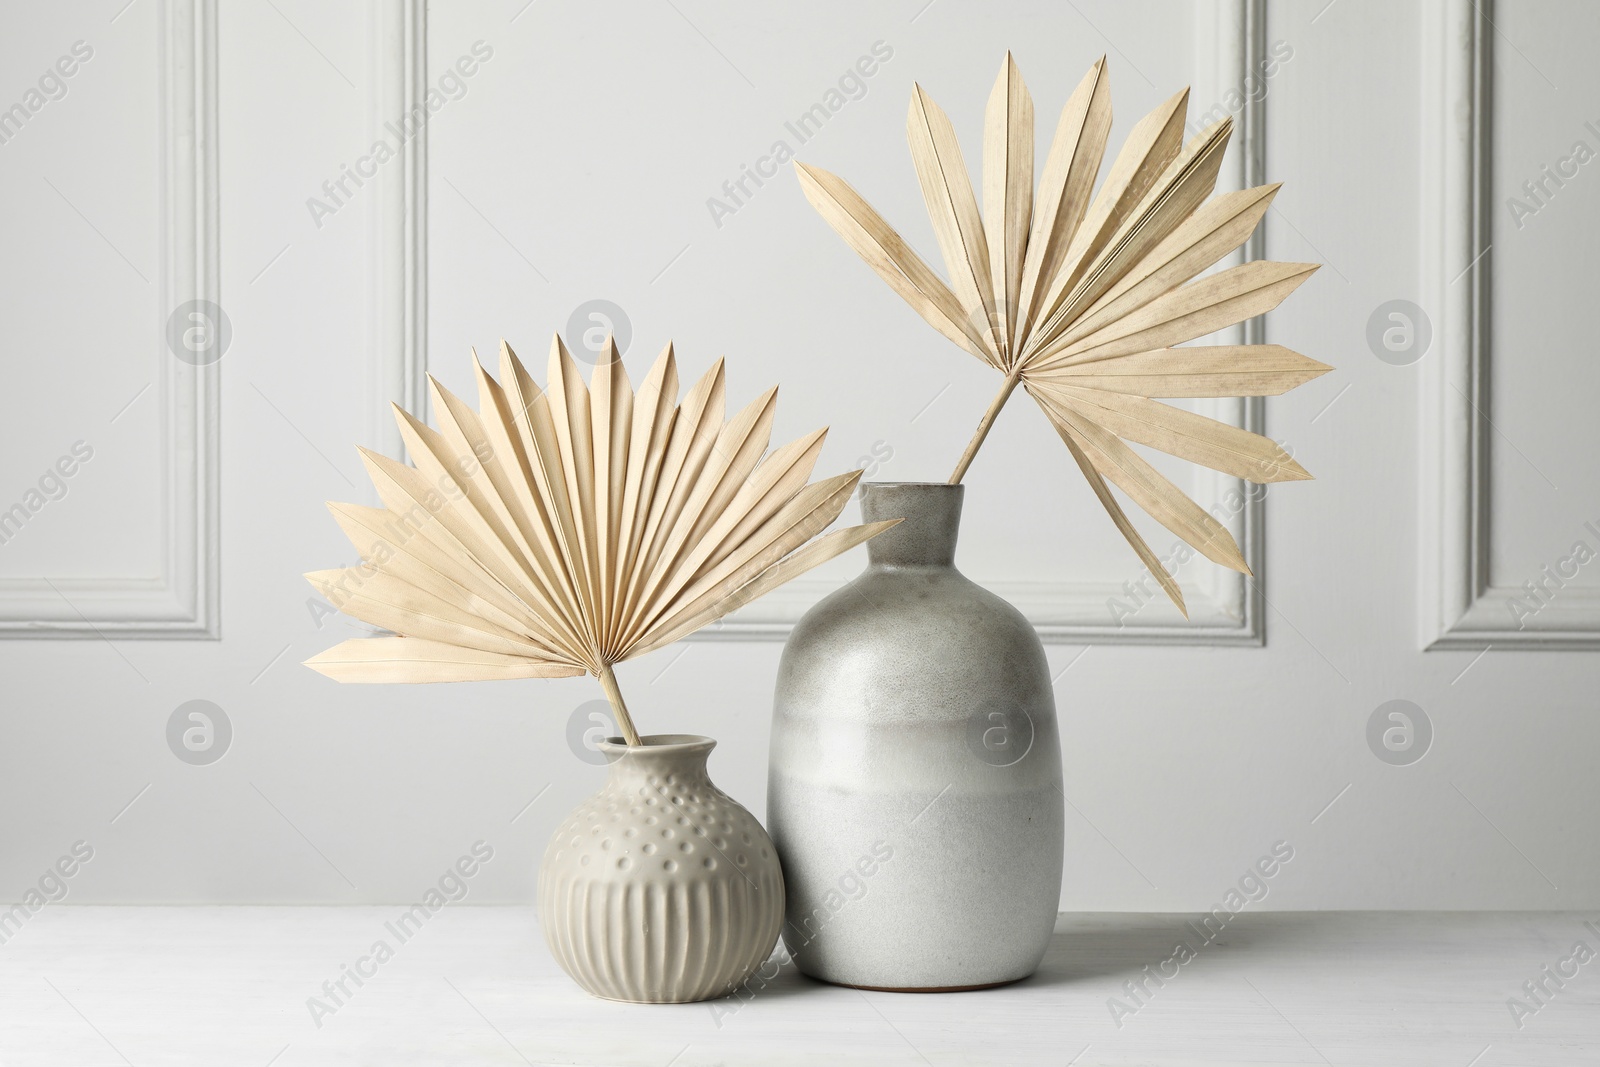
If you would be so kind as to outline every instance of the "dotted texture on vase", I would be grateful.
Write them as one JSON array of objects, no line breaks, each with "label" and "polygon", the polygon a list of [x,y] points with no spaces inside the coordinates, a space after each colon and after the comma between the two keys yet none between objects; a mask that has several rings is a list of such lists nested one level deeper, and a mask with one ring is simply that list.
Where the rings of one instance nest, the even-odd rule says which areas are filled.
[{"label": "dotted texture on vase", "polygon": [[755,817],[712,784],[704,771],[705,750],[671,770],[661,752],[622,758],[611,766],[607,786],[571,813],[548,845],[539,880],[540,917],[548,945],[563,969],[588,992],[607,999],[651,1003],[696,1001],[729,994],[768,958],[777,940],[784,906],[782,878],[773,844]]}]

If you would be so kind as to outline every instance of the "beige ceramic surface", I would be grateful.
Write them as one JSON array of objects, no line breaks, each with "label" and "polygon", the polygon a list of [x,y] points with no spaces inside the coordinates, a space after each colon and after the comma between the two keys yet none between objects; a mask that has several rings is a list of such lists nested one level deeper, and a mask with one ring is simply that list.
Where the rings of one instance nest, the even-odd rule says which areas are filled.
[{"label": "beige ceramic surface", "polygon": [[767,959],[776,943],[784,909],[784,887],[774,845],[755,817],[711,782],[705,768],[714,740],[690,735],[652,735],[632,749],[614,740],[599,744],[610,762],[605,787],[575,810],[554,834],[544,857],[538,891],[540,919],[551,953],[576,983],[595,996],[628,1002],[666,1003],[697,1001],[729,994]]}]

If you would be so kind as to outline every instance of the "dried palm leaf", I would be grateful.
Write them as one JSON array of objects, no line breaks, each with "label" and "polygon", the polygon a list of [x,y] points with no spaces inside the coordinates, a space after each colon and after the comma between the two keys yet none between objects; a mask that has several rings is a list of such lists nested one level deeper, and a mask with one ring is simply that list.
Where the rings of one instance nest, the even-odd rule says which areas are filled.
[{"label": "dried palm leaf", "polygon": [[908,124],[911,155],[950,279],[943,282],[847,183],[826,171],[795,163],[806,197],[856,252],[936,329],[1004,374],[1004,381],[949,480],[960,482],[998,414],[1019,384],[1039,403],[1117,526],[1182,611],[1182,593],[1126,517],[1106,483],[1114,483],[1150,515],[1210,559],[1248,574],[1248,568],[1230,534],[1127,445],[1131,441],[1258,483],[1311,477],[1272,440],[1150,399],[1278,395],[1332,369],[1275,344],[1173,348],[1271,310],[1317,269],[1311,264],[1254,262],[1193,280],[1249,239],[1279,186],[1271,185],[1211,197],[1232,128],[1227,118],[1182,144],[1188,90],[1174,95],[1135,125],[1097,194],[1091,197],[1112,121],[1104,58],[1094,64],[1064,107],[1035,192],[1033,184],[1033,103],[1009,52],[987,104],[983,145],[982,215],[950,121],[920,86],[914,88]]},{"label": "dried palm leaf", "polygon": [[384,507],[329,504],[363,561],[358,567],[312,572],[306,578],[341,611],[397,636],[350,639],[306,661],[323,674],[345,682],[426,682],[596,675],[611,701],[628,744],[640,742],[612,671],[613,665],[675,641],[879,533],[899,520],[850,527],[818,537],[843,511],[860,471],[808,484],[826,430],[767,452],[777,390],[770,390],[724,424],[724,370],[720,360],[679,404],[676,360],[669,344],[635,394],[612,345],[587,386],[558,336],[552,345],[547,388],[541,391],[509,347],[502,344],[499,382],[478,365],[479,411],[431,380],[437,431],[396,407],[397,420],[415,467],[362,451]]}]

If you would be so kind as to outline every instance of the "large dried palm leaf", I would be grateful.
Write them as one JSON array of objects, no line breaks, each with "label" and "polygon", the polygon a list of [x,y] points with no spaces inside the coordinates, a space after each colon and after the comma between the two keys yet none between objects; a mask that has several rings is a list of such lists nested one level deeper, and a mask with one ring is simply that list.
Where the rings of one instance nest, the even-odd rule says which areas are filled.
[{"label": "large dried palm leaf", "polygon": [[862,258],[933,327],[1004,374],[1004,382],[949,480],[959,483],[999,412],[1019,384],[1038,402],[1117,526],[1182,611],[1183,596],[1108,489],[1114,483],[1151,516],[1211,560],[1246,574],[1250,571],[1230,533],[1126,444],[1130,441],[1255,482],[1310,478],[1274,441],[1151,399],[1279,395],[1332,368],[1277,345],[1175,347],[1269,311],[1311,275],[1316,264],[1254,262],[1199,278],[1204,271],[1240,247],[1260,223],[1278,187],[1273,185],[1211,197],[1233,125],[1227,118],[1182,143],[1188,90],[1175,94],[1134,126],[1096,195],[1092,195],[1112,121],[1104,57],[1090,69],[1062,111],[1035,190],[1033,103],[1008,52],[986,109],[980,208],[950,121],[920,86],[914,88],[907,124],[912,159],[950,280],[944,282],[847,183],[831,173],[795,162],[802,189],[813,206]]},{"label": "large dried palm leaf", "polygon": [[498,382],[477,364],[478,411],[431,380],[437,430],[395,408],[414,467],[362,450],[383,507],[329,504],[363,561],[356,567],[312,572],[306,576],[339,610],[396,636],[350,639],[312,658],[307,664],[336,680],[350,682],[425,682],[595,675],[603,684],[628,743],[639,742],[611,666],[679,639],[895,524],[893,520],[821,533],[843,511],[860,471],[808,483],[826,431],[816,431],[768,453],[776,389],[724,421],[724,375],[721,360],[678,402],[679,380],[670,344],[635,393],[610,342],[588,386],[558,336],[551,347],[547,388],[541,390],[508,346],[502,345]]}]

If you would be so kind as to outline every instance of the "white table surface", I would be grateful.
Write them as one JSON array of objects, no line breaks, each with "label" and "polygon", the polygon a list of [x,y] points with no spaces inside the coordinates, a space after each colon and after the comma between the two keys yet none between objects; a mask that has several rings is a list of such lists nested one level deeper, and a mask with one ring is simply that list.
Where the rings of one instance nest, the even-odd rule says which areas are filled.
[{"label": "white table surface", "polygon": [[1137,914],[1063,915],[1043,968],[1027,982],[993,991],[936,995],[866,993],[814,983],[788,968],[748,1002],[663,1006],[620,1005],[590,998],[565,978],[547,955],[530,908],[448,906],[407,942],[333,1014],[315,1026],[306,1000],[388,933],[400,907],[47,907],[0,947],[0,1063],[9,1067],[186,1064],[297,1067],[314,1064],[575,1064],[677,1067],[711,1064],[1335,1064],[1484,1066],[1600,1063],[1600,958],[1593,959],[1518,1027],[1506,1002],[1583,942],[1600,952],[1600,913],[1243,913],[1118,1027],[1107,1004],[1113,996],[1133,1006],[1121,984],[1168,957],[1191,916]]}]

